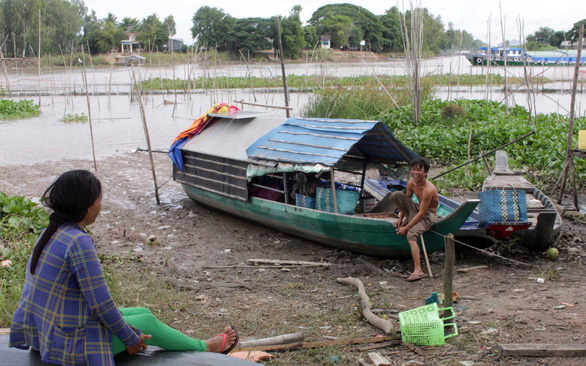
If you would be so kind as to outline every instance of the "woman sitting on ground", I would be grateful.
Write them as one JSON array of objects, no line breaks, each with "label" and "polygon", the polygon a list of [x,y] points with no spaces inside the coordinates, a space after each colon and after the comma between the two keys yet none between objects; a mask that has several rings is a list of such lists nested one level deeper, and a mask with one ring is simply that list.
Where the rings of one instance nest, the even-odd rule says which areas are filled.
[{"label": "woman sitting on ground", "polygon": [[152,344],[168,350],[187,351],[229,352],[238,342],[237,332],[231,327],[227,327],[223,333],[206,341],[191,338],[161,323],[146,308],[134,308],[118,309],[109,292],[92,238],[85,232],[85,228],[95,221],[101,209],[102,193],[100,181],[89,171],[75,170],[64,173],[45,191],[41,201],[53,211],[50,217],[50,223],[38,240],[27,266],[26,280],[19,305],[13,317],[10,332],[10,346],[25,349],[32,348],[41,352],[42,361],[66,365],[88,364],[93,365],[115,365],[113,356],[126,350],[129,354],[135,354]]}]

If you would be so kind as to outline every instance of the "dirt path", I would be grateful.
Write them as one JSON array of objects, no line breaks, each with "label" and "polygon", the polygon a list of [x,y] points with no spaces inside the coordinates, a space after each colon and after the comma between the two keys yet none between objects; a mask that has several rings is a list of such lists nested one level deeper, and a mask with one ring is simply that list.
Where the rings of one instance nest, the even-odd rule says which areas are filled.
[{"label": "dirt path", "polygon": [[[390,275],[384,270],[403,267],[409,272],[410,262],[364,257],[326,247],[237,219],[198,205],[188,199],[180,186],[172,180],[161,187],[161,207],[155,205],[152,178],[147,155],[128,154],[100,161],[98,175],[104,186],[103,212],[91,229],[100,252],[110,264],[112,258],[120,259],[110,268],[131,279],[132,273],[139,273],[145,281],[161,283],[161,290],[179,297],[167,304],[147,303],[137,295],[135,300],[122,299],[125,304],[156,307],[163,320],[183,331],[203,338],[214,335],[227,322],[239,328],[243,340],[303,331],[306,340],[311,342],[374,336],[380,333],[361,318],[355,289],[335,282],[337,277],[353,276],[362,279],[375,308],[401,311],[422,305],[432,291],[429,278],[412,284]],[[400,345],[377,350],[395,363],[457,365],[461,361],[469,361],[473,364],[528,364],[582,365],[583,358],[497,359],[498,343],[536,343],[585,344],[586,270],[584,266],[586,232],[584,223],[565,216],[558,262],[550,262],[539,254],[531,253],[509,241],[491,250],[532,266],[521,266],[458,248],[455,268],[486,265],[484,269],[455,274],[454,289],[462,297],[455,307],[460,335],[447,341],[447,347],[416,349]],[[37,164],[32,166],[0,167],[0,190],[9,195],[25,195],[38,198],[46,187],[61,173],[70,169],[92,169],[92,162],[84,160],[70,160],[57,163]],[[352,346],[288,352],[267,363],[273,365],[356,365],[358,357],[367,358],[367,352],[358,351]],[[332,262],[331,268],[291,268],[243,267],[248,258],[259,258]],[[156,161],[159,185],[171,176],[171,167],[166,156],[158,155]],[[441,276],[443,265],[443,252],[431,255],[432,272]],[[161,243],[156,246],[145,245],[149,235],[156,235]],[[543,278],[546,283],[538,283],[536,278]],[[217,287],[228,282],[232,287]]]}]

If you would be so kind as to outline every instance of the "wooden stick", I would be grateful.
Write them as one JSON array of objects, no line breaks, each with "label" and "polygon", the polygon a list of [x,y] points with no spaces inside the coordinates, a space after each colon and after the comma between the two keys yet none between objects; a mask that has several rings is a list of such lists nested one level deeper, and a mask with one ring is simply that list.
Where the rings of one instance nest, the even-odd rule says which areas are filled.
[{"label": "wooden stick", "polygon": [[253,351],[257,350],[262,351],[285,351],[295,349],[303,349],[318,348],[332,346],[338,346],[359,344],[368,343],[377,343],[386,342],[394,340],[398,340],[402,337],[395,335],[390,336],[377,337],[365,338],[358,338],[346,340],[323,342],[310,342],[302,343],[304,342],[282,345],[264,346],[244,348],[237,348],[233,351]]},{"label": "wooden stick", "polygon": [[467,273],[475,270],[488,268],[488,266],[486,265],[478,265],[480,266],[475,266],[471,267],[461,268],[457,269],[457,272],[463,273]]},{"label": "wooden stick", "polygon": [[88,107],[88,118],[90,129],[90,133],[92,145],[92,150],[94,166],[95,171],[97,172],[97,164],[95,152],[95,148],[93,131],[92,122],[90,102],[88,89],[87,72],[86,73],[85,56],[84,47],[85,46],[81,45],[82,50],[83,66],[83,77],[85,85],[87,105]]},{"label": "wooden stick", "polygon": [[303,342],[305,336],[300,332],[297,333],[280,335],[280,336],[264,338],[260,339],[241,342],[240,341],[239,346],[244,348],[247,347],[253,347],[274,345],[278,345]]},{"label": "wooden stick", "polygon": [[[566,154],[566,163],[572,171],[573,164],[572,143],[574,119],[575,107],[575,97],[577,86],[580,64],[581,54],[583,43],[584,29],[584,25],[581,25],[579,32],[579,36],[578,47],[575,66],[574,70],[573,85],[571,94],[571,98],[569,119],[568,136]],[[562,174],[561,188],[558,200],[558,203],[561,203],[565,189],[568,169],[566,167]],[[574,195],[576,195],[576,191],[574,189]],[[577,202],[577,196],[574,201]],[[575,209],[578,209],[577,204]]]},{"label": "wooden stick", "polygon": [[[279,16],[275,17],[276,21],[276,26],[277,36],[279,47],[279,53],[281,65],[284,91],[285,106],[289,108],[289,96],[288,87],[286,79],[286,74],[284,60],[283,49],[280,29],[280,25]],[[290,111],[286,108],[286,117],[290,119]]]},{"label": "wooden stick", "polygon": [[586,356],[586,345],[580,344],[501,344],[502,354],[504,356],[523,356],[546,357],[552,357],[556,356],[567,357],[581,357]]},{"label": "wooden stick", "polygon": [[371,308],[371,304],[368,296],[366,293],[363,283],[358,279],[351,277],[347,277],[345,278],[337,278],[336,281],[340,283],[352,285],[356,286],[361,300],[360,301],[361,306],[364,317],[368,320],[370,324],[384,331],[385,333],[396,334],[396,330],[394,329],[391,321],[379,317],[372,313]]},{"label": "wooden stick", "polygon": [[38,16],[38,64],[39,92],[39,101],[38,106],[39,104],[39,109],[41,109],[41,10],[39,7]]},{"label": "wooden stick", "polygon": [[147,146],[149,153],[149,155],[155,190],[155,196],[157,205],[160,205],[160,200],[158,192],[158,186],[156,176],[154,161],[153,156],[149,134],[148,127],[146,122],[146,118],[141,94],[136,77],[134,66],[132,66],[132,73],[134,81],[134,85],[137,95],[139,102],[140,109]]},{"label": "wooden stick", "polygon": [[[453,304],[452,290],[453,288],[453,276],[455,257],[455,244],[454,235],[450,234],[444,238],[445,246],[445,264],[443,281],[444,297],[444,307],[451,307]],[[448,314],[449,311],[444,311],[444,316],[450,316],[453,314]]]},{"label": "wooden stick", "polygon": [[298,261],[288,260],[282,260],[264,259],[260,259],[254,258],[249,260],[248,258],[247,263],[255,265],[259,263],[271,264],[290,265],[296,265],[317,266],[331,266],[333,263],[321,262]]},{"label": "wooden stick", "polygon": [[256,106],[268,108],[279,109],[289,110],[293,110],[295,108],[289,107],[273,106],[269,105],[261,104],[246,102],[244,102],[244,100],[237,101],[239,100],[234,100],[234,103],[239,103],[245,105]]},{"label": "wooden stick", "polygon": [[536,133],[536,131],[531,131],[531,132],[524,135],[510,142],[491,150],[488,152],[483,154],[478,157],[469,160],[457,166],[442,173],[431,178],[432,179],[436,179],[450,172],[460,168],[461,167],[471,163],[480,159],[495,152],[496,151],[501,149],[528,137]]},{"label": "wooden stick", "polygon": [[385,348],[398,345],[401,343],[390,341],[392,342],[386,342],[375,345],[360,347],[354,350],[361,352],[377,349]]},{"label": "wooden stick", "polygon": [[333,165],[330,169],[330,177],[331,183],[332,197],[333,201],[334,213],[338,213],[337,204],[336,193],[334,175],[334,169]]},{"label": "wooden stick", "polygon": [[420,236],[421,240],[422,248],[423,250],[425,259],[429,274],[432,284],[432,289],[435,293],[436,289],[435,283],[434,279],[427,252],[425,242],[423,236],[423,235]]}]

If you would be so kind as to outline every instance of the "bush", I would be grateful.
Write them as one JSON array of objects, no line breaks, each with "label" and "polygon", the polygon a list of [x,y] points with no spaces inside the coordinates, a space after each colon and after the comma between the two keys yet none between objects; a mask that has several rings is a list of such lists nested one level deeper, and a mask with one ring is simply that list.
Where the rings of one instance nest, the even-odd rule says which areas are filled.
[{"label": "bush", "polygon": [[48,216],[42,207],[32,202],[24,196],[8,196],[0,191],[0,260],[10,260],[11,264],[6,267],[0,267],[0,327],[8,327],[21,295],[24,283],[27,264],[37,238],[48,223]]},{"label": "bush", "polygon": [[[395,134],[400,141],[420,155],[428,157],[435,163],[449,167],[464,162],[468,156],[468,142],[471,125],[472,127],[470,157],[478,157],[481,151],[486,152],[505,144],[535,129],[537,133],[504,149],[508,154],[511,167],[528,171],[527,177],[541,188],[554,184],[561,173],[565,159],[565,148],[567,140],[568,118],[558,114],[539,114],[535,122],[525,107],[519,106],[509,108],[509,116],[505,116],[505,105],[498,102],[479,100],[460,100],[456,102],[449,102],[438,100],[431,100],[422,102],[422,121],[419,126],[414,126],[411,120],[411,106],[388,110],[382,119]],[[459,187],[478,190],[487,174],[483,169],[483,163],[479,162],[457,170],[441,178],[447,187]],[[464,110],[464,114],[458,119],[444,117],[442,112],[448,103],[455,103]],[[582,185],[586,184],[586,159],[575,159],[577,184]],[[582,129],[586,129],[586,118],[582,117],[574,119],[574,144],[577,144],[577,132]]]}]

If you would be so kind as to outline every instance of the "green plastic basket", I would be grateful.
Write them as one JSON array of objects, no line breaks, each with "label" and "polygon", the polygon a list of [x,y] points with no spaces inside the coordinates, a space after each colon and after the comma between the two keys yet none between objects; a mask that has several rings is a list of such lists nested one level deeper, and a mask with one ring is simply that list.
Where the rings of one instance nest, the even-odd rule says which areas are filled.
[{"label": "green plastic basket", "polygon": [[[436,303],[402,312],[398,314],[401,328],[402,342],[417,345],[428,346],[445,345],[445,339],[458,335],[457,326],[455,323],[444,323],[444,320],[448,320],[454,318],[455,314],[452,307],[444,308],[438,308]],[[440,318],[439,311],[444,311],[449,309],[452,315],[447,317]],[[445,336],[444,327],[453,327],[454,333]]]}]

